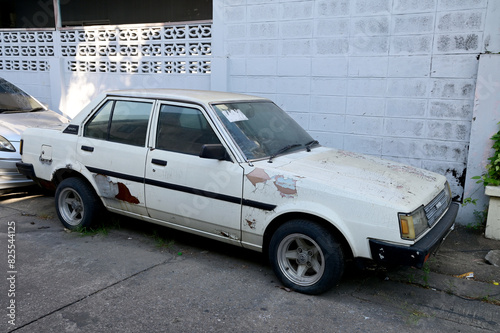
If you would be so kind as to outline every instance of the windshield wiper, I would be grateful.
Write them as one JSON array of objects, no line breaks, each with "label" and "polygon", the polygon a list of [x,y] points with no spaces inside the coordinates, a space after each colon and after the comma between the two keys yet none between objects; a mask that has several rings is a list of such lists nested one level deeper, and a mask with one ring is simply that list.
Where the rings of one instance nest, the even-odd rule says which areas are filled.
[{"label": "windshield wiper", "polygon": [[318,144],[320,143],[316,140],[314,140],[310,142],[305,144],[305,146],[307,150],[307,152],[310,152],[311,151],[311,147],[316,144]]},{"label": "windshield wiper", "polygon": [[29,112],[33,112],[42,110],[46,110],[45,109],[44,107],[36,107],[30,110],[29,111]]},{"label": "windshield wiper", "polygon": [[303,145],[299,144],[291,144],[293,145],[288,145],[282,148],[275,153],[271,155],[268,161],[268,163],[272,163],[272,159],[278,155],[283,153],[293,148],[298,147]]}]

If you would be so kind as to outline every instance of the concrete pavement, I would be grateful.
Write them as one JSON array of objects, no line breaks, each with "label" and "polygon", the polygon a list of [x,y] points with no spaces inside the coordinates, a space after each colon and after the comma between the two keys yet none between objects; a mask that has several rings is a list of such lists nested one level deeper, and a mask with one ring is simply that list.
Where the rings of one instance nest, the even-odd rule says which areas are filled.
[{"label": "concrete pavement", "polygon": [[[364,270],[349,269],[339,286],[320,296],[308,296],[282,289],[268,264],[260,254],[140,221],[106,215],[102,217],[110,220],[99,234],[84,234],[65,231],[56,216],[53,197],[31,194],[0,196],[0,270],[4,276],[0,285],[0,330],[15,332],[220,332],[224,331],[251,332],[420,332],[424,329],[442,332],[500,332],[500,286],[493,284],[500,281],[500,268],[484,263],[484,256],[491,250],[500,250],[500,242],[481,239],[482,235],[460,230],[451,234],[437,256],[433,257],[425,270],[402,268],[387,270],[379,268]],[[10,269],[7,255],[9,240],[13,239],[8,227],[13,221],[15,225],[15,267]],[[475,280],[453,277],[470,271],[474,272]],[[13,299],[15,305],[13,322],[11,304]],[[8,280],[13,274],[16,281]]]}]

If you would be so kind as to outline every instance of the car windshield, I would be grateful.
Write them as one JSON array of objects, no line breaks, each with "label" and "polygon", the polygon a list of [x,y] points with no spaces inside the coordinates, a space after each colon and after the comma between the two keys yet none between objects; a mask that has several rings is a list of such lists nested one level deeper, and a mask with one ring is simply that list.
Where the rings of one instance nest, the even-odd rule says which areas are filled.
[{"label": "car windshield", "polygon": [[267,158],[271,159],[277,155],[299,149],[310,149],[310,146],[318,143],[287,114],[272,102],[234,102],[236,103],[212,104],[213,108],[248,160],[253,160]]},{"label": "car windshield", "polygon": [[0,113],[5,112],[27,112],[41,110],[45,109],[41,104],[32,97],[17,87],[5,80],[0,77]]}]

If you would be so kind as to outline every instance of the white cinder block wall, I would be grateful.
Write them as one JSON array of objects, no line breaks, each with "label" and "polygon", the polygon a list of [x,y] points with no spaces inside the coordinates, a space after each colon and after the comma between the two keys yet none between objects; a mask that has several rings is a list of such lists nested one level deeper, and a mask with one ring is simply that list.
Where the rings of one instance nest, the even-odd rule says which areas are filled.
[{"label": "white cinder block wall", "polygon": [[224,52],[228,59],[228,90],[271,97],[324,145],[372,154],[432,170],[447,175],[456,198],[462,198],[465,179],[479,54],[488,51],[485,28],[489,0],[304,0],[300,1],[270,0],[226,0],[223,5],[224,39]]}]

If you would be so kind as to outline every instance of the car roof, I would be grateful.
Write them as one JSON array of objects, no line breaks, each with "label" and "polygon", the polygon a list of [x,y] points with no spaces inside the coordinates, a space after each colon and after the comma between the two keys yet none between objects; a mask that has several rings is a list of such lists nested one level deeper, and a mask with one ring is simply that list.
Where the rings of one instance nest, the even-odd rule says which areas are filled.
[{"label": "car roof", "polygon": [[200,103],[232,102],[241,101],[265,101],[269,99],[244,94],[214,91],[181,89],[132,89],[130,90],[120,90],[110,91],[105,94],[108,96],[135,97],[148,98],[162,99],[179,100]]}]

